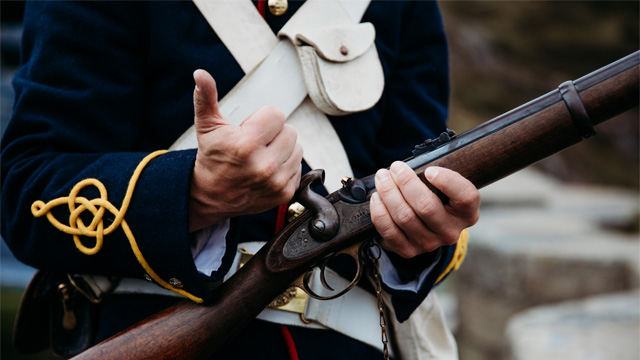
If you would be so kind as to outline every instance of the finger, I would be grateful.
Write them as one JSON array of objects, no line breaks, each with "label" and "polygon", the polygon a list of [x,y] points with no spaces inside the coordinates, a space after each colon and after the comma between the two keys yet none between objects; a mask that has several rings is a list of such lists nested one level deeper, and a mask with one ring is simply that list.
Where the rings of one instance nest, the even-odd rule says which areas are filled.
[{"label": "finger", "polygon": [[298,188],[301,175],[302,167],[301,169],[303,152],[302,147],[299,143],[296,143],[292,152],[288,159],[281,165],[281,170],[280,175],[286,180],[287,184],[293,183],[293,189],[295,190]]},{"label": "finger", "polygon": [[[420,243],[425,250],[431,248],[434,244],[427,239],[439,239],[447,244],[454,243],[458,238],[460,229],[469,226],[467,218],[460,218],[453,214],[429,188],[425,186],[415,173],[406,163],[397,161],[391,165],[390,172],[402,195],[414,212],[415,215],[429,231],[419,233],[408,232],[410,239]],[[419,226],[415,226],[410,230],[420,231]],[[405,229],[401,224],[400,227]],[[404,231],[411,231],[407,229]]]},{"label": "finger", "polygon": [[193,98],[194,104],[194,111],[195,117],[194,122],[197,130],[201,132],[207,132],[213,130],[216,126],[229,124],[219,111],[217,87],[215,81],[207,71],[199,69],[195,71],[193,75],[196,86],[195,86]]},{"label": "finger", "polygon": [[370,214],[372,222],[377,231],[380,235],[382,239],[380,245],[387,250],[394,252],[404,257],[412,257],[411,246],[406,236],[399,227],[398,228],[381,199],[379,194],[375,192],[371,195],[370,202]]},{"label": "finger", "polygon": [[404,233],[410,235],[410,238],[416,237],[425,236],[428,230],[422,220],[408,202],[407,202],[394,178],[410,176],[414,172],[410,171],[402,171],[405,169],[392,163],[391,172],[385,169],[381,169],[376,173],[375,180],[376,189],[380,196],[382,201],[388,210],[394,222]]},{"label": "finger", "polygon": [[284,164],[287,160],[293,156],[297,143],[297,131],[290,125],[284,124],[283,128],[267,146],[264,156],[268,159],[272,160],[278,165]]},{"label": "finger", "polygon": [[283,197],[279,203],[282,204],[287,203],[294,197],[295,191],[299,188],[301,176],[302,166],[301,161],[298,165],[297,169],[291,177],[287,183],[287,185],[283,192]]},{"label": "finger", "polygon": [[299,184],[301,170],[302,156],[302,147],[296,143],[290,156],[282,163],[275,163],[271,162],[268,168],[264,168],[260,171],[260,175],[255,179],[259,182],[258,186],[265,194],[269,194],[278,198],[285,192],[291,190],[291,197]]},{"label": "finger", "polygon": [[425,178],[434,186],[444,193],[449,198],[449,202],[447,209],[450,213],[458,217],[464,218],[471,223],[466,226],[471,226],[477,222],[479,215],[478,210],[481,200],[479,192],[471,182],[456,172],[452,170],[440,167],[430,167],[425,170]]},{"label": "finger", "polygon": [[258,141],[260,145],[266,145],[272,142],[283,129],[286,119],[284,114],[280,109],[270,106],[266,106],[249,115],[240,125],[244,132]]}]

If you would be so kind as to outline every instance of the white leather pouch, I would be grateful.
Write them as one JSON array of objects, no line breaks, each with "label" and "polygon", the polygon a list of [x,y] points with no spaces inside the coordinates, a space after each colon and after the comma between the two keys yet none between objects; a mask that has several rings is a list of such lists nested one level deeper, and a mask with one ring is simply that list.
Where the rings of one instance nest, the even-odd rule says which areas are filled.
[{"label": "white leather pouch", "polygon": [[327,27],[311,27],[307,29],[297,29],[295,34],[290,33],[286,34],[296,47],[303,70],[303,78],[310,97],[315,105],[323,112],[330,115],[343,115],[366,110],[374,106],[381,97],[384,87],[384,75],[375,45],[375,27],[370,23],[349,24]]},{"label": "white leather pouch", "polygon": [[297,44],[296,48],[302,65],[304,81],[311,99],[320,110],[329,115],[343,115],[366,110],[374,106],[381,97],[384,86],[384,76],[375,45],[375,29],[371,23],[362,23],[353,25],[324,29],[304,31],[296,35]]}]

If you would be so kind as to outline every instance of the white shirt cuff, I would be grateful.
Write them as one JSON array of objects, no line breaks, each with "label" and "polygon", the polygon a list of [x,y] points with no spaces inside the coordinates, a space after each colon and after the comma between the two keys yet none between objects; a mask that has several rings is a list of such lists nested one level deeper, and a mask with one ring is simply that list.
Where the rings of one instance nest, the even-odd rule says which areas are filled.
[{"label": "white shirt cuff", "polygon": [[222,260],[226,252],[226,236],[230,228],[230,220],[226,219],[207,228],[197,231],[194,235],[194,240],[191,245],[192,254],[197,270],[204,275],[209,276],[214,272],[218,270],[222,264]]}]

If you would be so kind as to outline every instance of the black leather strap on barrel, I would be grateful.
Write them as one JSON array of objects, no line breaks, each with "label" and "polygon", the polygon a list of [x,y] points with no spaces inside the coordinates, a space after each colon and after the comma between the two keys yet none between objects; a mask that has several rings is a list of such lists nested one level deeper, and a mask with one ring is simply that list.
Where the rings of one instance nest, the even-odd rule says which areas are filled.
[{"label": "black leather strap on barrel", "polygon": [[574,123],[578,129],[583,138],[588,138],[595,135],[595,130],[593,125],[574,85],[573,81],[566,81],[559,86],[560,93],[566,105]]}]

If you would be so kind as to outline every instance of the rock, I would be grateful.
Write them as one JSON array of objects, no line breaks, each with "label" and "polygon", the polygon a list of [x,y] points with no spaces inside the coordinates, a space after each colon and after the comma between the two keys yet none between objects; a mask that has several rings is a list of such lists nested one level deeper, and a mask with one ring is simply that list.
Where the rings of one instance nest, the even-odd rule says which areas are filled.
[{"label": "rock", "polygon": [[461,349],[466,347],[478,359],[497,359],[504,348],[504,328],[514,314],[537,305],[581,298],[592,295],[629,290],[640,287],[639,265],[640,243],[638,235],[615,232],[601,225],[637,216],[638,211],[638,193],[616,189],[567,186],[527,169],[482,190],[483,206],[479,223],[470,229],[470,241],[465,262],[455,276],[459,326],[457,336]]},{"label": "rock", "polygon": [[508,322],[506,335],[507,343],[505,354],[507,359],[516,360],[559,359],[565,360],[580,359],[640,359],[640,292],[634,291],[612,295],[597,296],[578,301],[572,301],[554,305],[539,306],[516,315]]}]

